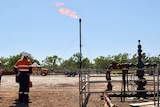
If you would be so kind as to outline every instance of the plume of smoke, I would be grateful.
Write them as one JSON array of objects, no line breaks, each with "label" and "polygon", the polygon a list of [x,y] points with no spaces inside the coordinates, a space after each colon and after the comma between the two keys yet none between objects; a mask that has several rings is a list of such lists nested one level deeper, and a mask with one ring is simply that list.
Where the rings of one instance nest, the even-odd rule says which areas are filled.
[{"label": "plume of smoke", "polygon": [[59,11],[60,14],[65,14],[63,15],[69,16],[73,18],[77,19],[78,17],[75,12],[72,11],[66,8],[60,8]]},{"label": "plume of smoke", "polygon": [[59,9],[59,13],[63,15],[69,16],[69,17],[77,19],[78,17],[78,15],[76,14],[77,13],[67,8],[63,8],[61,7],[65,5],[65,3],[63,2],[56,2],[55,0],[55,4]]}]

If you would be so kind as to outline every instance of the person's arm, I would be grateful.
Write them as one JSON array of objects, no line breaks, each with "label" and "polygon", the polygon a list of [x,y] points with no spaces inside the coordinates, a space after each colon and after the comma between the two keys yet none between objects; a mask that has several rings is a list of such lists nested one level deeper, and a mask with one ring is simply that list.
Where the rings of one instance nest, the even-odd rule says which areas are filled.
[{"label": "person's arm", "polygon": [[32,67],[30,65],[29,70],[29,74],[32,74]]},{"label": "person's arm", "polygon": [[19,73],[18,68],[18,60],[14,66],[14,71],[17,75]]},{"label": "person's arm", "polygon": [[18,73],[18,68],[14,67],[14,71],[17,75]]},{"label": "person's arm", "polygon": [[29,74],[32,74],[32,64],[30,60],[29,61]]}]

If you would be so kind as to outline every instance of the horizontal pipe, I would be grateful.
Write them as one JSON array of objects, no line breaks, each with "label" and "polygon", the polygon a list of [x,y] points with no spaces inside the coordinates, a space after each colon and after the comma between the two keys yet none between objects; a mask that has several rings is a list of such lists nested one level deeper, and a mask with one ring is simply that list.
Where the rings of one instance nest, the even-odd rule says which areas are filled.
[{"label": "horizontal pipe", "polygon": [[[122,82],[122,80],[108,80],[104,81],[86,81],[84,82],[95,83],[100,83],[113,82]],[[145,79],[141,79],[139,80],[128,80],[128,82],[135,81],[133,82],[141,81],[145,81],[143,80]],[[155,80],[144,80],[146,81],[153,81]]]},{"label": "horizontal pipe", "polygon": [[[129,94],[140,92],[148,92],[146,93],[150,94],[154,93],[154,90],[137,90],[133,91],[127,91],[124,93]],[[119,93],[119,94],[124,91],[105,91],[106,92],[109,94],[111,94],[116,93],[114,94]],[[86,92],[81,92],[84,93],[103,93],[104,91],[84,91]]]}]

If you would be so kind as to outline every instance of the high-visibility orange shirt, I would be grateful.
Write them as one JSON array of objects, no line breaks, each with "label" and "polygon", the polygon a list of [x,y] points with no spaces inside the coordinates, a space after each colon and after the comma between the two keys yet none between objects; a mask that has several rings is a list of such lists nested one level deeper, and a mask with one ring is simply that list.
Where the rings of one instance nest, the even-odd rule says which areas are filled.
[{"label": "high-visibility orange shirt", "polygon": [[18,71],[24,72],[22,71],[26,72],[24,71],[29,71],[29,66],[30,68],[32,64],[30,60],[28,59],[24,59],[26,58],[18,60],[14,66],[14,67],[18,69]]}]

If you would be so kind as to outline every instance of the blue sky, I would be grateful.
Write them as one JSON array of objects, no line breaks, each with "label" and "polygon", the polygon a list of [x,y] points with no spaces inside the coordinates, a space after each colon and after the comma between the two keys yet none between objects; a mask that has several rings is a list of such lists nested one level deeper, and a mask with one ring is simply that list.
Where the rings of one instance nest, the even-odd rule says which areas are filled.
[{"label": "blue sky", "polygon": [[81,23],[82,43],[82,53],[84,57],[87,57],[92,60],[93,59],[100,56],[116,55],[120,53],[128,53],[132,55],[137,52],[138,41],[140,38],[142,46],[142,50],[150,56],[156,56],[160,54],[160,47],[159,43],[160,39],[160,5],[159,7],[160,1],[158,0],[91,0],[25,0],[0,0],[0,57],[7,57],[18,54],[23,51],[29,52],[34,58],[40,61],[46,58],[46,56],[51,56],[56,55],[64,59],[67,59],[79,51],[79,18],[83,19]]}]

